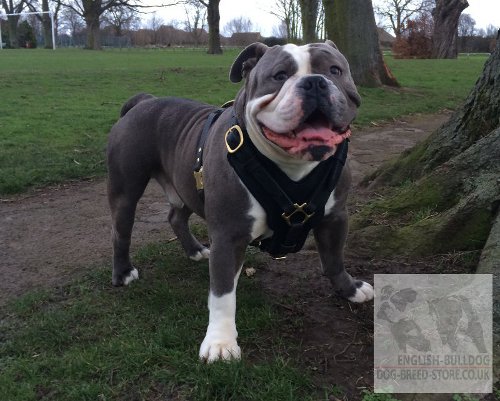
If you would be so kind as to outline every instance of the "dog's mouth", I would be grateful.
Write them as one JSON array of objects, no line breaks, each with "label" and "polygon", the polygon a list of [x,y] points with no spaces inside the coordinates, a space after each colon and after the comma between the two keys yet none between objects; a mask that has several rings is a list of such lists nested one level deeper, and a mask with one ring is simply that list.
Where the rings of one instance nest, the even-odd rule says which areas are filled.
[{"label": "dog's mouth", "polygon": [[317,111],[310,115],[304,122],[291,131],[278,133],[263,125],[261,126],[265,137],[271,142],[278,146],[293,156],[303,158],[305,157],[314,160],[324,160],[334,153],[336,146],[351,135],[350,127],[335,128],[321,112]]}]

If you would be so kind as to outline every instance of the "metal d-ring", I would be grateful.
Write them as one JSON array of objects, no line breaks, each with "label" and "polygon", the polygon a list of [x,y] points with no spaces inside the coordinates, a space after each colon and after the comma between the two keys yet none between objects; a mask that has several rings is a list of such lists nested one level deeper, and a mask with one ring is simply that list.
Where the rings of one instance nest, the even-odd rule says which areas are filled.
[{"label": "metal d-ring", "polygon": [[[234,153],[240,149],[244,142],[244,138],[242,130],[240,126],[238,125],[234,125],[228,129],[225,135],[225,142],[227,149],[230,154]],[[228,136],[232,131],[234,129],[238,132],[240,141],[236,148],[232,149],[228,143]]]}]

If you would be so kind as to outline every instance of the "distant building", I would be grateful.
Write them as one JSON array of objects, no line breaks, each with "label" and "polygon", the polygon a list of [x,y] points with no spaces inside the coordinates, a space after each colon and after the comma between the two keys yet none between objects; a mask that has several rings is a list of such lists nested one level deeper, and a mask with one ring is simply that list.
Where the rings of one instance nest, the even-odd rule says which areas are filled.
[{"label": "distant building", "polygon": [[396,38],[390,34],[385,30],[382,28],[377,28],[378,32],[379,39],[379,43],[382,50],[391,50]]}]

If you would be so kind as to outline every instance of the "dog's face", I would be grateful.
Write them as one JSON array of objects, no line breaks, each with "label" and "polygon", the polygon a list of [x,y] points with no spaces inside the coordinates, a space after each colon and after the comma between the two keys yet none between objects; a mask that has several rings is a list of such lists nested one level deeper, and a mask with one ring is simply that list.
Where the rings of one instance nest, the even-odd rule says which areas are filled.
[{"label": "dog's face", "polygon": [[235,104],[236,112],[239,118],[243,118],[251,139],[260,151],[274,159],[294,159],[304,161],[321,161],[331,156],[335,151],[337,145],[350,135],[349,125],[355,117],[360,103],[360,99],[350,73],[348,62],[331,41],[301,46],[291,45],[268,47],[260,43],[256,43],[246,48],[238,57],[232,67],[230,77],[234,83],[246,77],[246,83],[238,95]]}]

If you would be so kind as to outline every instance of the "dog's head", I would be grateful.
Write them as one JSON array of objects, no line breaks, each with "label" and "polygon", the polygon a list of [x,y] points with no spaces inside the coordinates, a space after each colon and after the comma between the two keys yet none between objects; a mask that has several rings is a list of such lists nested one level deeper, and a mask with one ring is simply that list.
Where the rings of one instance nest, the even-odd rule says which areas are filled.
[{"label": "dog's head", "polygon": [[239,121],[244,123],[251,139],[260,151],[273,159],[292,159],[304,161],[323,161],[334,153],[337,145],[350,135],[349,125],[355,117],[360,103],[360,98],[352,79],[347,61],[331,40],[326,42],[299,46],[289,44],[270,48],[261,43],[254,43],[243,50],[233,64],[230,74],[231,82],[238,82],[245,78],[245,85],[240,91],[235,102],[235,111]]}]

